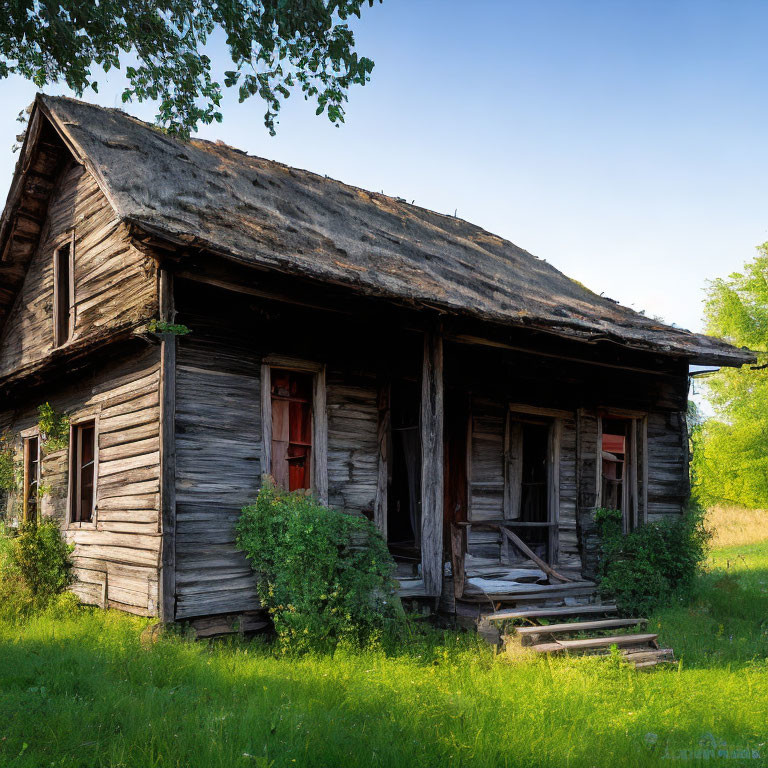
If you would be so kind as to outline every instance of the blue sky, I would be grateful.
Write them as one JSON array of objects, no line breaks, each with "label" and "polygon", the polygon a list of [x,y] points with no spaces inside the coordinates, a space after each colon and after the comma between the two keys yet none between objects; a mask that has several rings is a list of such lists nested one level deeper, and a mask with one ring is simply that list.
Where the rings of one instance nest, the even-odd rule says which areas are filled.
[{"label": "blue sky", "polygon": [[[328,175],[359,186],[403,197],[440,212],[454,213],[507,238],[599,292],[687,328],[700,329],[705,280],[731,273],[754,255],[754,246],[768,239],[768,108],[765,93],[768,80],[768,3],[762,2],[542,0],[517,1],[383,0],[355,23],[359,52],[376,60],[371,84],[351,91],[346,125],[335,129],[297,94],[283,108],[277,138],[270,138],[262,124],[263,104],[256,100],[239,105],[233,93],[224,100],[224,124],[203,128],[200,136],[220,139],[253,153]],[[9,151],[19,127],[13,118],[34,97],[35,87],[18,79],[0,81],[6,117],[0,123],[0,192],[6,193],[16,156]],[[108,106],[120,106],[121,76],[113,75],[83,98]],[[127,110],[147,120],[155,114],[151,104],[130,104]],[[213,58],[219,71],[227,67],[223,50],[214,45]]]}]

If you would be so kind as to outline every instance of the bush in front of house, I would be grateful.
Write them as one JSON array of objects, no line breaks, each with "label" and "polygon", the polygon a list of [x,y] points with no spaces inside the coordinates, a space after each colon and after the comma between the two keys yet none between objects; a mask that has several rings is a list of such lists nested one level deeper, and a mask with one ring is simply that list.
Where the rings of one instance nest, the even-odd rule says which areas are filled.
[{"label": "bush in front of house", "polygon": [[245,507],[237,524],[237,545],[246,554],[257,577],[259,599],[271,615],[282,648],[290,651],[333,650],[340,642],[359,646],[373,643],[398,620],[401,611],[393,580],[394,564],[385,542],[373,524],[368,519],[324,507],[304,491],[288,493],[277,488],[267,478],[254,504]]},{"label": "bush in front of house", "polygon": [[72,547],[64,542],[58,522],[52,519],[45,519],[39,522],[26,522],[14,537],[5,532],[0,537],[0,618],[7,620],[18,620],[44,609],[56,601],[73,581]]},{"label": "bush in front of house", "polygon": [[638,616],[648,615],[656,609],[677,599],[689,598],[697,574],[706,555],[709,534],[704,525],[702,511],[692,505],[683,515],[646,523],[625,535],[622,532],[622,514],[619,510],[597,509],[594,516],[600,532],[601,548],[599,582],[601,594],[605,597],[614,600],[622,614]]}]

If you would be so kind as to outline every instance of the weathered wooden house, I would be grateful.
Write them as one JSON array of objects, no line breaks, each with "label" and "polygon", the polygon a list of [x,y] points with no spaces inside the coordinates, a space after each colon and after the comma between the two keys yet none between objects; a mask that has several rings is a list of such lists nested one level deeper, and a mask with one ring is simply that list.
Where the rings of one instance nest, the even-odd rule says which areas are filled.
[{"label": "weathered wooden house", "polygon": [[[181,142],[126,114],[63,98],[36,98],[0,228],[0,427],[23,466],[23,482],[6,494],[6,516],[55,515],[76,547],[77,594],[85,601],[174,621],[247,614],[257,608],[253,576],[234,544],[234,523],[242,506],[253,499],[266,472],[288,488],[310,488],[325,503],[373,518],[398,562],[402,595],[430,599],[448,611],[471,612],[481,603],[590,600],[588,512],[601,504],[621,508],[627,529],[660,516],[680,514],[689,492],[686,414],[689,365],[739,366],[754,358],[720,340],[669,327],[593,293],[533,255],[465,221],[205,141]],[[69,418],[68,446],[50,445],[38,426],[38,406],[44,402]],[[170,332],[168,324],[187,325],[188,335]]]}]

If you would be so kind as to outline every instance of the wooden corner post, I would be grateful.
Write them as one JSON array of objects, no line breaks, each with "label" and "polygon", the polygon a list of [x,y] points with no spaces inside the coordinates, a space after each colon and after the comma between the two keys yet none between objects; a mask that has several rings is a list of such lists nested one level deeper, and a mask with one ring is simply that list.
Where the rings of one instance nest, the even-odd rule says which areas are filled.
[{"label": "wooden corner post", "polygon": [[[161,344],[160,391],[160,444],[161,476],[160,493],[162,542],[160,584],[160,617],[163,622],[172,622],[175,618],[176,575],[175,571],[176,477],[175,415],[176,409],[176,359],[177,337],[171,333],[163,333]],[[160,319],[165,322],[173,322],[175,316],[173,293],[173,275],[166,269],[161,267],[159,278]]]},{"label": "wooden corner post", "polygon": [[443,520],[444,486],[443,433],[444,409],[443,358],[443,342],[440,328],[436,325],[424,333],[424,344],[420,419],[421,439],[421,535],[422,573],[426,595],[439,596],[442,588],[443,566]]}]

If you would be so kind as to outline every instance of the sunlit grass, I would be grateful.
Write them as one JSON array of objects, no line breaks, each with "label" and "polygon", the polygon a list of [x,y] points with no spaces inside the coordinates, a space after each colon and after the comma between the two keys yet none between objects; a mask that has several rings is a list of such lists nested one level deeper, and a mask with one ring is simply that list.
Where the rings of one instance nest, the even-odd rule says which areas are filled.
[{"label": "sunlit grass", "polygon": [[768,542],[714,551],[694,603],[667,609],[651,619],[665,644],[673,645],[682,663],[669,669],[640,674],[612,660],[517,658],[512,662],[469,635],[416,630],[395,649],[290,659],[261,642],[194,643],[172,635],[142,646],[139,635],[147,622],[114,612],[83,610],[63,618],[39,617],[22,626],[0,624],[0,766],[35,768],[43,766],[217,767],[246,766],[580,766],[638,766],[714,763],[679,751],[707,749],[712,737],[726,749],[754,750],[761,758],[727,759],[726,764],[767,764],[768,680]]},{"label": "sunlit grass", "polygon": [[708,510],[706,519],[707,527],[713,531],[712,546],[716,548],[730,547],[758,542],[768,539],[768,510],[753,510],[731,506],[715,506]]}]

